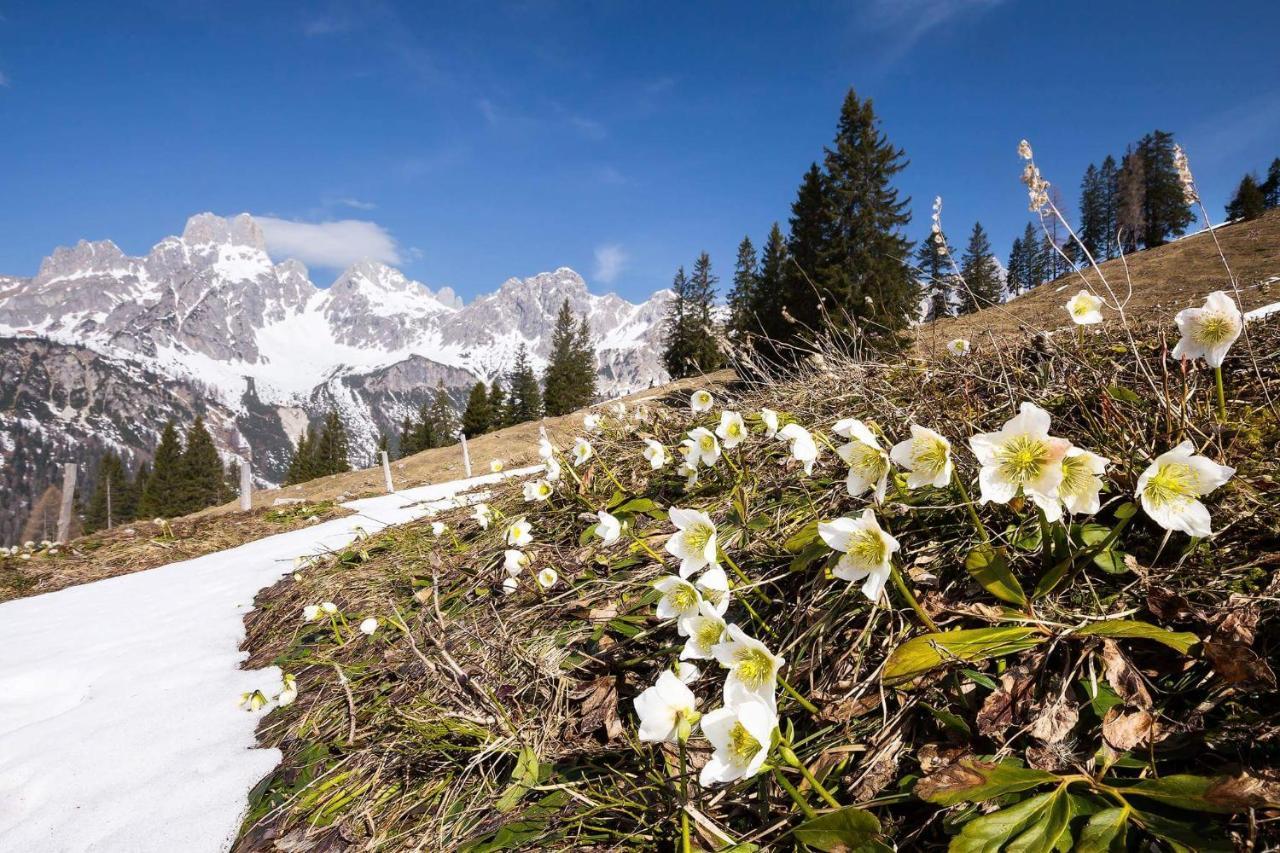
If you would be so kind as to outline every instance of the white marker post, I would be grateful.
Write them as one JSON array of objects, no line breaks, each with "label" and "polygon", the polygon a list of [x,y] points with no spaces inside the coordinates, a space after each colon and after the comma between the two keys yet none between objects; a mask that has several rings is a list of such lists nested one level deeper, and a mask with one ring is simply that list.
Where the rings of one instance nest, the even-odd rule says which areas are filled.
[{"label": "white marker post", "polygon": [[64,470],[59,518],[57,532],[57,542],[64,545],[69,539],[77,473],[75,463],[65,463]]},{"label": "white marker post", "polygon": [[460,434],[461,443],[464,467],[466,477],[470,478],[472,475],[472,469],[467,441],[465,434]]},{"label": "white marker post", "polygon": [[387,451],[381,451],[381,460],[384,476],[386,490],[388,494],[394,493],[394,490],[390,465]]},{"label": "white marker post", "polygon": [[250,461],[247,459],[242,459],[240,469],[240,487],[239,504],[240,510],[247,512],[252,510],[252,478]]}]

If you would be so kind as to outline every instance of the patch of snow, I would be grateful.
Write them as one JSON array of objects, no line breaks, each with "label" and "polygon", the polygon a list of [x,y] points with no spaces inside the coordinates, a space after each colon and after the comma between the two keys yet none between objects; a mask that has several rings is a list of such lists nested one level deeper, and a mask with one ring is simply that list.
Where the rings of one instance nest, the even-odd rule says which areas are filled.
[{"label": "patch of snow", "polygon": [[0,851],[223,851],[229,846],[247,809],[247,792],[281,760],[278,750],[256,748],[255,730],[262,716],[238,708],[240,694],[257,689],[271,697],[282,686],[279,668],[242,671],[244,620],[258,591],[289,571],[296,556],[336,550],[353,541],[357,524],[372,532],[453,506],[464,492],[509,477],[537,473],[540,466],[412,489],[344,505],[360,514],[281,534],[219,553],[0,605]]},{"label": "patch of snow", "polygon": [[1276,302],[1251,310],[1244,315],[1247,320],[1255,320],[1264,318],[1273,314],[1280,313],[1280,302]]}]

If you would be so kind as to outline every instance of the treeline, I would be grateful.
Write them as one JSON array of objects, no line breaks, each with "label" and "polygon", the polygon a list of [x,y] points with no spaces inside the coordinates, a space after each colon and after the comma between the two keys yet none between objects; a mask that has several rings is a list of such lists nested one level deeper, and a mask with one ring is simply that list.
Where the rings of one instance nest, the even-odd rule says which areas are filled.
[{"label": "treeline", "polygon": [[1271,162],[1265,180],[1259,180],[1255,173],[1249,172],[1242,178],[1234,195],[1226,207],[1227,219],[1247,221],[1260,217],[1265,210],[1280,207],[1280,156]]},{"label": "treeline", "polygon": [[109,450],[99,461],[93,490],[82,512],[85,532],[91,532],[141,518],[173,518],[223,503],[235,497],[239,473],[234,464],[225,468],[202,418],[198,416],[186,433],[184,442],[173,420],[165,424],[150,467],[144,462],[131,472],[118,454]]},{"label": "treeline", "polygon": [[299,484],[322,476],[350,471],[348,435],[345,426],[336,410],[330,410],[317,431],[309,423],[291,457],[286,475],[285,485]]}]

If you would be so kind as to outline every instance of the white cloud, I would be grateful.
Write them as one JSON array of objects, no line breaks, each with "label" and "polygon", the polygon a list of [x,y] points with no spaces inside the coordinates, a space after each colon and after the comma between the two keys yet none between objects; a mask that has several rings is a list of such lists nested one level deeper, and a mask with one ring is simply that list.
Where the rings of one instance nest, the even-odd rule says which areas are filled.
[{"label": "white cloud", "polygon": [[403,258],[395,240],[385,228],[374,222],[349,219],[311,223],[266,216],[254,216],[263,230],[269,253],[278,261],[288,258],[295,258],[307,265],[335,269],[343,269],[362,259],[367,258],[389,264],[400,264]]},{"label": "white cloud", "polygon": [[1006,0],[874,0],[863,8],[863,24],[877,32],[882,41],[880,48],[883,54],[882,62],[893,62],[906,53],[929,32],[964,14],[981,12],[999,5]]},{"label": "white cloud", "polygon": [[594,277],[603,283],[612,284],[628,264],[629,257],[621,246],[616,244],[598,246],[594,251],[595,261],[595,268]]},{"label": "white cloud", "polygon": [[350,197],[345,197],[337,200],[339,204],[356,209],[366,211],[375,209],[377,205],[374,203]]}]

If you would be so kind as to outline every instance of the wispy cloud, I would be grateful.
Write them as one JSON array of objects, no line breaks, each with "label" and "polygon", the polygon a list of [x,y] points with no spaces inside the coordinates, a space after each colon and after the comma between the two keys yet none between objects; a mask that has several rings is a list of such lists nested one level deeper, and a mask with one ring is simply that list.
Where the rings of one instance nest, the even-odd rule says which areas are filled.
[{"label": "wispy cloud", "polygon": [[630,258],[620,244],[608,244],[597,247],[594,251],[595,263],[594,278],[605,284],[612,284],[626,267]]},{"label": "wispy cloud", "polygon": [[375,210],[377,206],[376,203],[366,201],[351,197],[343,197],[335,200],[338,204],[355,209],[365,211]]},{"label": "wispy cloud", "polygon": [[496,108],[491,100],[487,98],[479,98],[476,103],[477,107],[487,123],[490,125],[496,125],[499,121],[499,117]]},{"label": "wispy cloud", "polygon": [[862,26],[878,34],[882,62],[888,64],[902,57],[931,31],[966,14],[978,13],[1000,5],[1006,0],[874,0],[864,6],[860,19]]},{"label": "wispy cloud", "polygon": [[263,230],[269,253],[278,261],[288,258],[295,258],[307,265],[334,269],[341,269],[366,258],[389,264],[400,264],[404,258],[394,238],[384,227],[375,222],[349,219],[317,222],[306,222],[267,216],[254,216]]},{"label": "wispy cloud", "polygon": [[8,88],[11,84],[10,79],[3,71],[0,71],[0,87]]},{"label": "wispy cloud", "polygon": [[596,141],[603,140],[608,136],[608,132],[603,124],[593,119],[578,115],[573,115],[569,117],[569,124],[577,130],[580,134],[588,139]]}]

